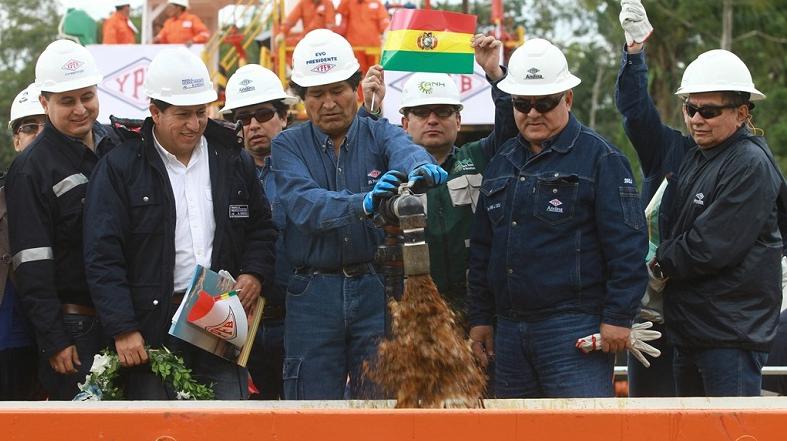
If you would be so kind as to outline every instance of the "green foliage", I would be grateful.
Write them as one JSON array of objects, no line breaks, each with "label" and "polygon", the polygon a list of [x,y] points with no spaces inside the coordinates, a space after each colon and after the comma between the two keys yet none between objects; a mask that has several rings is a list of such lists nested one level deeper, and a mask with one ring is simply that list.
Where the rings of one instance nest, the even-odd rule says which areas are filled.
[{"label": "green foliage", "polygon": [[[6,128],[9,117],[11,102],[18,93],[34,81],[34,71],[35,61],[40,53],[56,36],[60,17],[57,12],[55,0],[3,0],[0,4],[0,85],[0,127]],[[15,155],[11,142],[11,134],[3,129],[0,133],[0,170],[6,170]]]},{"label": "green foliage", "polygon": [[[566,54],[571,71],[582,79],[582,84],[576,88],[573,112],[583,123],[590,124],[627,154],[635,170],[639,167],[636,155],[623,131],[621,118],[614,105],[615,82],[625,41],[619,22],[620,0],[516,0],[504,2],[509,30],[520,25],[525,26],[527,38],[547,38],[561,47]],[[722,32],[722,14],[725,2],[718,0],[644,0],[648,15],[655,30],[646,45],[651,96],[666,123],[685,132],[679,101],[673,92],[678,88],[684,67],[703,52],[720,47]],[[741,57],[750,69],[756,87],[768,96],[767,100],[758,103],[754,113],[754,123],[765,131],[768,142],[783,169],[787,171],[787,120],[783,116],[787,111],[787,58],[783,55],[787,47],[787,0],[734,0],[729,3],[733,11],[732,42],[731,50]],[[488,23],[490,2],[473,2],[469,12],[479,14],[479,26]],[[596,84],[599,91],[594,98],[593,89]]]},{"label": "green foliage", "polygon": [[[153,349],[147,348],[151,371],[158,376],[176,392],[178,400],[213,400],[215,396],[212,386],[202,385],[192,378],[190,369],[186,368],[182,358],[172,353],[167,349]],[[75,398],[79,401],[96,401],[122,400],[125,396],[124,392],[116,383],[120,368],[119,360],[117,354],[106,348],[95,356],[93,363],[84,383],[79,384],[80,394]]]},{"label": "green foliage", "polygon": [[214,398],[214,393],[211,387],[200,384],[191,377],[191,370],[186,368],[182,358],[173,354],[165,348],[161,350],[155,349],[148,349],[152,371],[162,378],[162,380],[171,385],[178,395],[178,399],[197,400],[210,400]]}]

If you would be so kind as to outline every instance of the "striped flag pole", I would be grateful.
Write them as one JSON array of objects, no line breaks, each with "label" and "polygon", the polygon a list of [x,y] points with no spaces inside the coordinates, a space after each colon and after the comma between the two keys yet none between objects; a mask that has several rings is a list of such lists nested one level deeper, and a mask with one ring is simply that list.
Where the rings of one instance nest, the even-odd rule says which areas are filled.
[{"label": "striped flag pole", "polygon": [[477,16],[437,10],[422,10],[398,9],[393,16],[383,48],[381,63],[384,69],[396,71],[452,73],[468,74],[473,72],[473,63],[474,53],[470,43],[476,28]]}]

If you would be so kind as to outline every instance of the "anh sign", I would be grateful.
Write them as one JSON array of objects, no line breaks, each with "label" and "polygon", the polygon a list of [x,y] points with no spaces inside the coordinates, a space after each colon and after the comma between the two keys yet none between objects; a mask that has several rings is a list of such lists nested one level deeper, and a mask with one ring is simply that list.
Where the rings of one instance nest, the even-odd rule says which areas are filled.
[{"label": "anh sign", "polygon": [[[461,101],[464,109],[461,111],[462,125],[494,125],[495,107],[491,97],[491,86],[487,81],[482,69],[479,65],[475,64],[473,74],[454,74],[450,75],[459,88]],[[401,100],[401,94],[404,84],[414,73],[392,71],[385,71],[386,93],[383,105],[383,115],[393,123],[400,124],[401,116],[398,111]]]}]

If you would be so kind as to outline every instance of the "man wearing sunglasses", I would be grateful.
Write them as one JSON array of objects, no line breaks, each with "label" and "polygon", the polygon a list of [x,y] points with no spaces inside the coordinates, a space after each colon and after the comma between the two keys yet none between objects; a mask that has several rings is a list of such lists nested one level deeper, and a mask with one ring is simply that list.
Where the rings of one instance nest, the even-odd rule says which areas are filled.
[{"label": "man wearing sunglasses", "polygon": [[10,114],[9,128],[12,132],[12,137],[14,148],[16,152],[22,152],[43,129],[45,120],[44,110],[39,101],[38,97],[40,93],[33,83],[18,94],[12,103]]},{"label": "man wearing sunglasses", "polygon": [[[499,64],[500,40],[479,34],[474,37],[472,44],[477,62],[484,70],[491,87],[492,98],[495,105],[495,116],[502,129],[491,133],[482,140],[470,142],[460,147],[455,145],[461,126],[461,103],[459,90],[451,76],[440,73],[414,73],[403,86],[399,109],[402,126],[416,144],[423,146],[449,174],[446,184],[433,188],[426,193],[427,220],[426,239],[429,246],[431,275],[440,292],[459,315],[464,315],[466,294],[467,262],[470,229],[478,197],[483,171],[488,162],[502,143],[516,134],[510,96],[497,88],[496,84],[504,75],[504,69]],[[362,84],[365,104],[360,113],[367,116],[373,93],[377,97],[376,105],[380,106],[386,92],[380,65],[370,67]]]},{"label": "man wearing sunglasses", "polygon": [[[622,153],[596,133],[581,124],[570,111],[579,79],[569,72],[565,55],[556,47],[544,39],[530,39],[512,53],[507,74],[497,87],[513,96],[514,117],[519,134],[502,145],[485,170],[470,246],[468,317],[473,350],[484,365],[494,356],[495,366],[495,396],[501,398],[570,397],[613,397],[613,354],[629,347],[630,328],[648,279],[644,259],[648,244],[644,216],[628,161]],[[575,347],[576,340],[600,331],[603,351],[583,355]]]},{"label": "man wearing sunglasses", "polygon": [[652,30],[644,8],[639,0],[624,0],[620,17],[627,41],[617,83],[616,104],[623,117],[627,135],[638,152],[644,174],[643,199],[650,200],[664,179],[668,181],[661,200],[658,232],[662,240],[651,266],[654,280],[667,283],[663,293],[665,327],[674,346],[673,369],[657,365],[653,372],[633,371],[632,391],[638,395],[660,395],[673,390],[669,386],[670,372],[674,375],[675,392],[681,396],[731,396],[760,394],[761,369],[776,331],[781,293],[780,280],[783,245],[778,226],[785,217],[780,212],[786,195],[784,182],[764,138],[755,134],[751,118],[754,102],[766,97],[754,87],[749,69],[734,53],[715,49],[702,54],[685,69],[677,95],[682,99],[682,114],[689,136],[663,124],[649,94],[643,43]]},{"label": "man wearing sunglasses", "polygon": [[[38,357],[31,326],[23,310],[11,275],[12,271],[11,262],[5,259],[0,264],[0,373],[0,401],[10,400],[15,401],[30,400],[35,398]],[[21,152],[28,146],[43,128],[44,118],[44,110],[39,101],[40,91],[32,84],[17,95],[11,105],[9,127],[13,134],[13,144],[16,151]],[[9,255],[10,251],[9,245],[7,207],[5,201],[5,174],[0,172],[0,255]]]},{"label": "man wearing sunglasses", "polygon": [[254,160],[260,184],[271,206],[273,221],[279,232],[276,244],[276,255],[274,276],[263,281],[262,293],[266,301],[261,325],[247,365],[253,381],[260,394],[252,395],[253,399],[271,400],[283,398],[282,371],[284,352],[284,332],[285,296],[288,280],[292,270],[284,251],[284,240],[285,216],[280,204],[270,162],[272,140],[286,127],[289,106],[297,102],[297,98],[287,95],[283,89],[279,78],[271,71],[257,64],[249,64],[238,69],[228,80],[226,91],[226,105],[221,111],[225,117],[242,125],[244,147]]}]

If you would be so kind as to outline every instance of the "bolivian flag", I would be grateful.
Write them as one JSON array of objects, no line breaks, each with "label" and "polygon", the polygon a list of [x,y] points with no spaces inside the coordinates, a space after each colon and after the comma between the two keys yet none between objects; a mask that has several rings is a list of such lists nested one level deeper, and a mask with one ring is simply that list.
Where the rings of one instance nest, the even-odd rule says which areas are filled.
[{"label": "bolivian flag", "polygon": [[384,69],[396,71],[454,73],[473,73],[474,52],[470,44],[476,28],[477,16],[436,10],[398,9],[393,16],[383,49],[381,64]]}]

